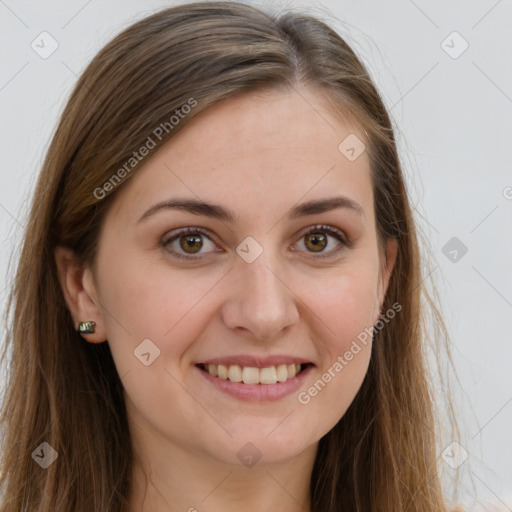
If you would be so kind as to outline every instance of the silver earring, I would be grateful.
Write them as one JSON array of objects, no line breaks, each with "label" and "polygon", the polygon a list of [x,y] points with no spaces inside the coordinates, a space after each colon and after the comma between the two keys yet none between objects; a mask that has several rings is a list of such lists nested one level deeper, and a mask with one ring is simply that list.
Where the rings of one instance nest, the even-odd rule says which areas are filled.
[{"label": "silver earring", "polygon": [[96,325],[94,321],[88,321],[84,322],[80,322],[79,325],[78,332],[81,334],[91,334],[95,332],[95,325]]}]

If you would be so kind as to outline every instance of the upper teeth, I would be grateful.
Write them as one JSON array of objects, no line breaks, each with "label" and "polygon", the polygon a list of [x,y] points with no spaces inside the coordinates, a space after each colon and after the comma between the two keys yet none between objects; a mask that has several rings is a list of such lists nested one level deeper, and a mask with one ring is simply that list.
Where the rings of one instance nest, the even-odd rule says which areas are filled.
[{"label": "upper teeth", "polygon": [[225,380],[228,379],[233,382],[243,382],[246,384],[274,384],[278,382],[283,382],[290,378],[293,378],[300,371],[301,365],[298,363],[287,364],[262,368],[252,367],[242,367],[236,364],[227,366],[225,365],[208,364],[204,365],[206,370],[212,375]]}]

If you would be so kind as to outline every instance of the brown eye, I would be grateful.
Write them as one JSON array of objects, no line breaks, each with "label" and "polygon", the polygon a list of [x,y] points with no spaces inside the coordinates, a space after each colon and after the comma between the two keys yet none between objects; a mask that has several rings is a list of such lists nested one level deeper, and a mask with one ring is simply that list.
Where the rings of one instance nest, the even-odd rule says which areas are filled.
[{"label": "brown eye", "polygon": [[189,252],[193,254],[197,253],[201,248],[203,244],[200,236],[194,235],[186,235],[179,238],[181,247],[185,252]]},{"label": "brown eye", "polygon": [[[347,247],[351,247],[351,243],[348,242],[341,231],[331,226],[325,225],[317,225],[309,229],[302,237],[301,241],[304,245],[306,252],[318,254],[317,258],[324,258],[336,256],[341,250]],[[326,250],[326,248],[330,248],[332,244],[331,239],[334,239],[338,241],[338,245],[331,249]]]},{"label": "brown eye", "polygon": [[[205,252],[215,252],[216,245],[205,231],[199,228],[194,228],[190,227],[172,232],[162,240],[161,245],[170,253],[174,256],[184,259],[198,259],[206,255]],[[208,249],[208,244],[212,245],[210,251],[202,251],[202,249]]]},{"label": "brown eye", "polygon": [[320,252],[324,250],[328,245],[327,238],[324,234],[320,233],[310,233],[305,236],[305,245],[314,252]]}]

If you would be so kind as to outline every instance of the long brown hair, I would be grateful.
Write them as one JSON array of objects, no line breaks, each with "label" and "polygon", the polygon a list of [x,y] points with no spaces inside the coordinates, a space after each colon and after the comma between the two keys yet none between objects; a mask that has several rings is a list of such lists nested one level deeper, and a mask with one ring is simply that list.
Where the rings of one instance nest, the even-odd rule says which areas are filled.
[{"label": "long brown hair", "polygon": [[[201,112],[222,99],[258,88],[310,86],[318,88],[340,113],[350,113],[368,135],[377,234],[383,259],[385,239],[396,238],[399,250],[382,310],[390,310],[397,302],[403,309],[381,330],[375,332],[370,365],[363,384],[346,414],[320,441],[311,481],[312,512],[356,511],[361,512],[446,512],[438,469],[433,391],[426,361],[427,311],[432,312],[433,326],[445,330],[442,318],[422,282],[422,262],[417,234],[388,113],[368,73],[346,42],[323,22],[310,15],[291,12],[277,15],[235,2],[198,2],[165,9],[130,26],[103,48],[80,77],[63,112],[39,176],[8,307],[7,337],[2,360],[9,360],[7,390],[2,410],[3,440],[0,483],[3,495],[2,512],[121,512],[126,509],[130,485],[132,457],[122,386],[107,343],[87,344],[77,335],[59,285],[53,249],[58,245],[69,247],[86,263],[93,263],[101,222],[114,196],[137,167],[131,159],[135,150],[147,145],[150,134],[157,150]],[[45,441],[59,454],[56,462],[44,470],[35,463],[32,454]],[[169,121],[174,112],[188,112],[175,123]]]}]

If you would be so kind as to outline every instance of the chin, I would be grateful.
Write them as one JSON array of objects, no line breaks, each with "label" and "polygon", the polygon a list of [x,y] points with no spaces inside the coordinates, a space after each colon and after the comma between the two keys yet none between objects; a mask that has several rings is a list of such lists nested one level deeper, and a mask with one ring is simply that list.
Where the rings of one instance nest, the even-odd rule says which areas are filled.
[{"label": "chin", "polygon": [[[226,434],[223,439],[212,443],[210,449],[213,457],[224,463],[238,466],[242,464],[248,467],[284,463],[293,459],[309,448],[315,446],[321,436],[315,432],[306,433],[295,428],[286,428],[285,424],[288,420],[285,414],[277,418],[268,418],[255,422],[251,420],[250,425],[242,421],[238,423],[237,427],[225,425],[232,437]],[[294,416],[293,412],[290,416],[290,420]]]}]

